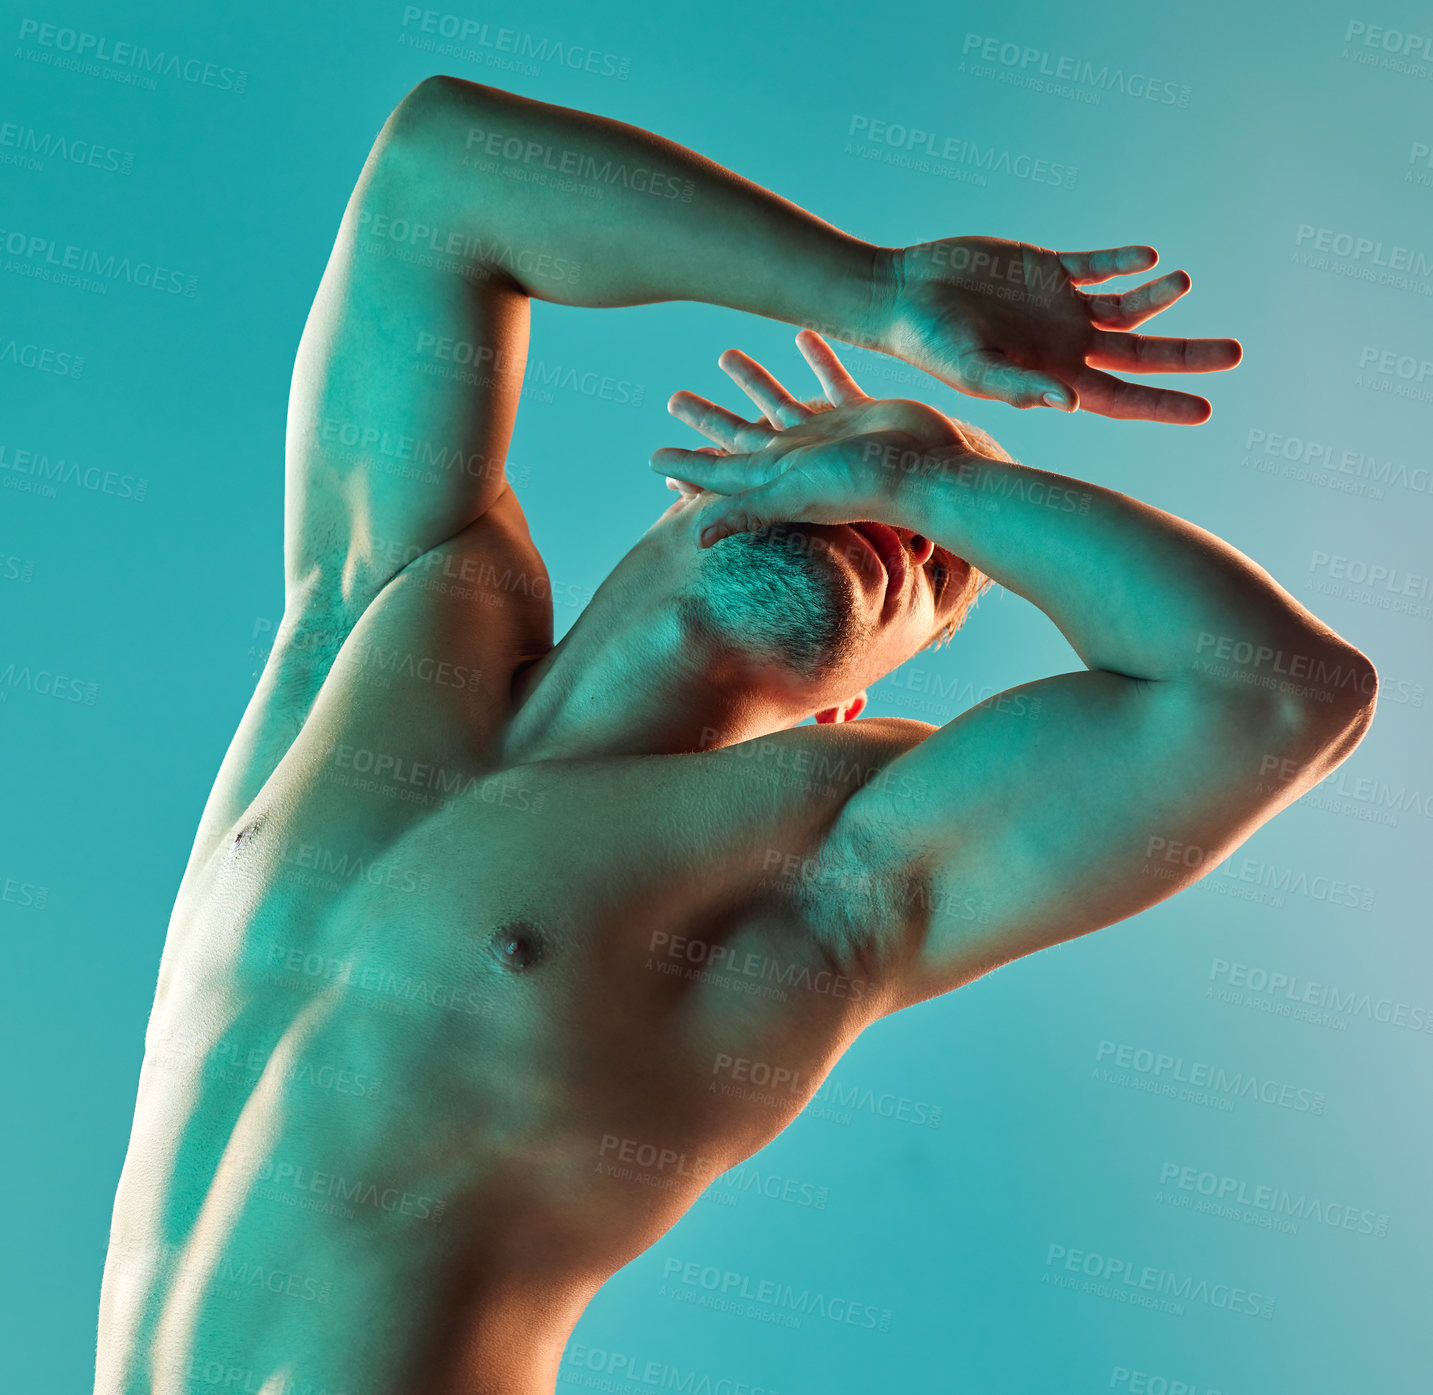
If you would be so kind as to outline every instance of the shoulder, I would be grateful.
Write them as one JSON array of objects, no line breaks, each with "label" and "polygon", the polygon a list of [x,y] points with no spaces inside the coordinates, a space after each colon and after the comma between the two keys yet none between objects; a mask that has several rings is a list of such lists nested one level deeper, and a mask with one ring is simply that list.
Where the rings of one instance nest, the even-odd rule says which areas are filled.
[{"label": "shoulder", "polygon": [[[324,699],[331,717],[350,733],[392,720],[383,674],[402,664],[420,672],[444,662],[485,680],[472,691],[485,694],[488,683],[505,683],[512,655],[537,650],[551,644],[552,605],[548,578],[514,493],[506,488],[493,506],[434,548],[405,547],[370,534],[369,547],[382,551],[385,576],[373,595],[349,586],[350,568],[331,576],[316,569],[289,590],[286,607],[211,792],[204,825],[223,830],[257,799]],[[438,717],[430,710],[451,690],[425,681],[400,694],[415,720],[420,712],[436,727]]]},{"label": "shoulder", "polygon": [[939,729],[937,725],[915,719],[890,716],[861,718],[845,725],[869,734],[864,739],[901,743],[907,748],[924,739]]}]

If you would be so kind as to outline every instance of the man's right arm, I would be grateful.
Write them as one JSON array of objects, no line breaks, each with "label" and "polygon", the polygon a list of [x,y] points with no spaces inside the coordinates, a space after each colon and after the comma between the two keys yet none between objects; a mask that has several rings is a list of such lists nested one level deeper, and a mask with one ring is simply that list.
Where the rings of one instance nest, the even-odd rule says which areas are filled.
[{"label": "man's right arm", "polygon": [[376,596],[402,568],[502,505],[505,528],[524,526],[503,468],[526,366],[530,297],[595,308],[676,299],[706,300],[780,318],[824,320],[850,336],[865,335],[879,291],[877,250],[692,151],[631,125],[452,78],[432,77],[419,84],[389,115],[352,193],[300,342],[289,397],[284,528],[285,607],[264,672],[219,778],[205,822],[224,826],[247,805],[289,746],[343,641]]},{"label": "man's right arm", "polygon": [[[284,539],[284,610],[257,686],[223,763],[204,815],[204,830],[224,829],[248,807],[295,739],[341,647],[371,602],[403,567],[484,517],[502,499],[508,527],[522,528],[521,513],[505,479],[505,458],[519,398],[528,340],[529,296],[480,258],[435,255],[413,234],[433,199],[428,136],[431,89],[423,83],[391,113],[368,156],[349,200],[299,344],[290,390],[286,440]],[[465,223],[469,240],[490,241],[483,201],[472,200]],[[195,854],[202,856],[211,844],[202,831]]]},{"label": "man's right arm", "polygon": [[342,632],[404,563],[455,534],[489,507],[504,489],[503,464],[525,367],[530,297],[573,306],[611,307],[678,299],[706,301],[797,322],[820,318],[846,337],[868,337],[884,292],[882,252],[685,147],[628,124],[447,76],[421,82],[389,117],[355,188],[300,345],[290,400],[286,540],[289,609],[310,627]]},{"label": "man's right arm", "polygon": [[[376,594],[407,562],[456,534],[486,511],[506,488],[504,463],[520,392],[528,339],[528,298],[508,277],[474,257],[435,255],[425,243],[423,223],[435,200],[428,160],[430,98],[422,84],[393,111],[371,150],[348,203],[299,344],[289,398],[286,450],[285,567],[287,617],[339,642]],[[481,242],[487,235],[487,211],[477,202],[468,209],[468,236]]]}]

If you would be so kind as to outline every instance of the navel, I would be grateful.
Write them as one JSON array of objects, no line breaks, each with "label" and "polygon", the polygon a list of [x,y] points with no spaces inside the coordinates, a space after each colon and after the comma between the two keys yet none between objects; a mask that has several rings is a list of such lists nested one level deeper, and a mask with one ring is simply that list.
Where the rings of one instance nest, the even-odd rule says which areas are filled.
[{"label": "navel", "polygon": [[544,955],[545,947],[542,935],[536,926],[524,921],[514,921],[495,931],[490,941],[490,951],[501,966],[513,972],[525,972],[539,962]]}]

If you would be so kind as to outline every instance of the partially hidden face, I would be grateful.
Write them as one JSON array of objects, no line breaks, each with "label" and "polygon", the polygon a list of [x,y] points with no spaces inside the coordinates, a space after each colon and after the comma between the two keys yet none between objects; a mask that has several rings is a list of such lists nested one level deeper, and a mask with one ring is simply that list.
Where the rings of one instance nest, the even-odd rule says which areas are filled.
[{"label": "partially hidden face", "polygon": [[813,685],[813,702],[825,697],[836,703],[884,675],[926,646],[953,632],[988,579],[960,558],[910,530],[870,521],[836,525],[793,523],[732,535],[703,550],[695,541],[710,492],[681,493],[643,540],[661,546],[673,580],[673,597],[684,620],[731,648],[749,650],[756,661],[788,668],[796,681]]}]

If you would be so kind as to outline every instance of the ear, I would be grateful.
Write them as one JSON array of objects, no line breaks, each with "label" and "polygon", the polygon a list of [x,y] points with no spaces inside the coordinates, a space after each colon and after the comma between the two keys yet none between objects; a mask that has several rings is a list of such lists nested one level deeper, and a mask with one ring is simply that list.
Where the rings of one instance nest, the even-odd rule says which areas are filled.
[{"label": "ear", "polygon": [[858,717],[867,704],[867,693],[863,691],[852,698],[845,705],[826,708],[814,713],[815,721],[820,724],[827,724],[851,721]]}]

